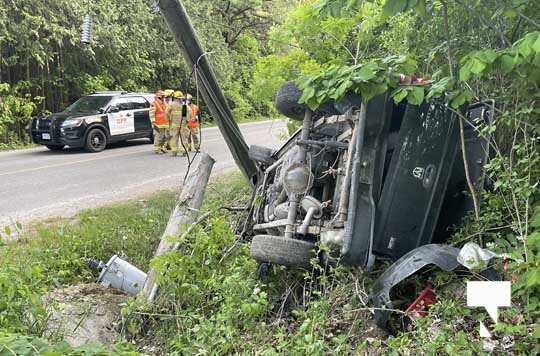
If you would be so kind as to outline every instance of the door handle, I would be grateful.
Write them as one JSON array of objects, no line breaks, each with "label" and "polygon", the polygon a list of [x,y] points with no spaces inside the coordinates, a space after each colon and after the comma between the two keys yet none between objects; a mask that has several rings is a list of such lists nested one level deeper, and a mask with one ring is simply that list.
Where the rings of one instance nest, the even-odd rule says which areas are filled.
[{"label": "door handle", "polygon": [[427,189],[430,189],[436,177],[436,174],[437,170],[434,164],[429,164],[426,168],[424,173],[424,177],[422,182],[424,187]]},{"label": "door handle", "polygon": [[126,116],[131,116],[134,114],[130,113],[126,113]]}]

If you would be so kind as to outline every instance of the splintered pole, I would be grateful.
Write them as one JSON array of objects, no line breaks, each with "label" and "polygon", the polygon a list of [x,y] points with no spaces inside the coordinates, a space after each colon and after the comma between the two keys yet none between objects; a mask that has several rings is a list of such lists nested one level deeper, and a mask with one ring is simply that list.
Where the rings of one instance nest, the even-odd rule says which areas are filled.
[{"label": "splintered pole", "polygon": [[[155,253],[154,257],[163,255],[177,248],[174,238],[179,236],[183,232],[183,228],[193,223],[197,216],[199,208],[201,207],[204,195],[211,171],[215,161],[212,157],[204,152],[196,169],[192,172],[188,176],[181,191],[174,209],[171,214],[159,245]],[[156,273],[154,269],[150,269],[147,276],[142,292],[149,303],[154,300],[158,285],[156,283]]]}]

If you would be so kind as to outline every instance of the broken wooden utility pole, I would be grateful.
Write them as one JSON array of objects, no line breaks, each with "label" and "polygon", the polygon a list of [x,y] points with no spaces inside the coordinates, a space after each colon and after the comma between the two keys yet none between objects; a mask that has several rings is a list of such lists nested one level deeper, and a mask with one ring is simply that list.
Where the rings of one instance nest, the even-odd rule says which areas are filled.
[{"label": "broken wooden utility pole", "polygon": [[[181,191],[173,211],[171,214],[159,245],[155,253],[154,257],[163,255],[179,247],[173,239],[178,236],[183,233],[182,228],[195,222],[200,207],[201,207],[204,195],[211,171],[215,161],[212,157],[205,153],[203,153],[196,170],[189,174]],[[156,283],[156,273],[154,269],[149,269],[142,293],[150,304],[154,299],[158,286]]]}]

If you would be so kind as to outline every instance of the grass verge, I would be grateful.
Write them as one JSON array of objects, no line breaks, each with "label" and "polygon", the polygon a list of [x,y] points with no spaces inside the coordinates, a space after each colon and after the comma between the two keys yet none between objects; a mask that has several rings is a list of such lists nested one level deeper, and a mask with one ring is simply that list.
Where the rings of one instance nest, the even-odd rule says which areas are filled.
[{"label": "grass verge", "polygon": [[[0,355],[10,354],[8,347],[17,354],[32,354],[36,349],[64,354],[162,354],[254,354],[267,355],[290,354],[296,355],[357,354],[483,354],[491,349],[512,354],[528,354],[538,351],[537,332],[529,314],[520,307],[519,302],[502,312],[498,338],[487,343],[478,337],[478,321],[486,318],[484,312],[466,308],[464,292],[465,281],[475,278],[474,274],[458,274],[429,270],[413,277],[399,288],[397,295],[410,301],[429,281],[438,292],[438,302],[431,308],[427,317],[411,320],[398,313],[394,318],[395,334],[389,335],[374,327],[367,293],[373,281],[383,269],[384,265],[371,272],[351,268],[314,265],[311,271],[300,272],[273,266],[267,278],[259,278],[257,264],[250,258],[248,243],[236,239],[233,231],[238,218],[223,207],[242,206],[249,199],[249,191],[239,174],[221,177],[208,188],[202,210],[211,212],[210,218],[193,229],[192,233],[181,241],[182,249],[150,261],[174,203],[175,193],[163,192],[149,198],[82,212],[73,219],[53,221],[38,225],[36,231],[13,242],[5,243],[0,251]],[[46,317],[40,297],[51,288],[95,280],[85,263],[86,258],[106,260],[113,254],[120,254],[144,271],[151,265],[158,271],[161,290],[153,306],[133,297],[123,308],[124,327],[123,342],[111,347],[90,345],[82,349],[73,349],[62,343],[53,345],[40,338]]]}]

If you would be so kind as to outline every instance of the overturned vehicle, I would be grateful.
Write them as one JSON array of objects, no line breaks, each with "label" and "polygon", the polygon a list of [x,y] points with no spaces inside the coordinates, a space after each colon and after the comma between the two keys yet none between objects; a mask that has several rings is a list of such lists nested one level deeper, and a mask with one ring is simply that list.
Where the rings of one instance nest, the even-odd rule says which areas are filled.
[{"label": "overturned vehicle", "polygon": [[[422,245],[444,241],[472,206],[467,188],[457,115],[439,101],[425,102],[419,106],[395,104],[388,94],[379,95],[363,105],[360,97],[351,93],[339,102],[324,104],[314,112],[297,103],[301,93],[292,82],[288,82],[278,91],[276,104],[281,113],[294,120],[301,120],[302,127],[276,152],[257,146],[250,147],[249,156],[260,165],[262,178],[256,187],[258,199],[254,199],[251,218],[253,234],[251,245],[252,256],[259,261],[294,266],[309,267],[312,257],[337,260],[348,265],[370,267],[377,257],[396,259]],[[473,184],[478,187],[483,184],[482,168],[488,158],[488,144],[467,125],[465,130],[468,171]],[[489,102],[469,106],[466,114],[471,121],[489,120]],[[330,247],[316,256],[315,245],[318,241]]]},{"label": "overturned vehicle", "polygon": [[[313,112],[298,102],[301,93],[292,82],[285,83],[277,93],[276,104],[279,111],[291,119],[301,121],[301,128],[278,150],[257,146],[247,146],[215,77],[207,53],[202,50],[182,3],[177,0],[161,0],[157,5],[200,84],[200,91],[241,171],[255,188],[244,233],[251,241],[251,255],[260,262],[308,268],[312,258],[330,259],[349,265],[370,267],[377,257],[397,259],[421,246],[442,242],[449,237],[455,227],[473,206],[468,190],[468,183],[479,189],[484,184],[483,167],[489,156],[487,139],[478,135],[471,125],[465,125],[463,146],[460,137],[460,127],[457,115],[440,101],[425,102],[420,106],[395,104],[388,93],[380,95],[363,104],[359,96],[349,93],[339,102],[326,102]],[[463,111],[469,122],[489,121],[493,102],[472,104]],[[317,252],[317,243],[328,245],[326,252]]]}]

